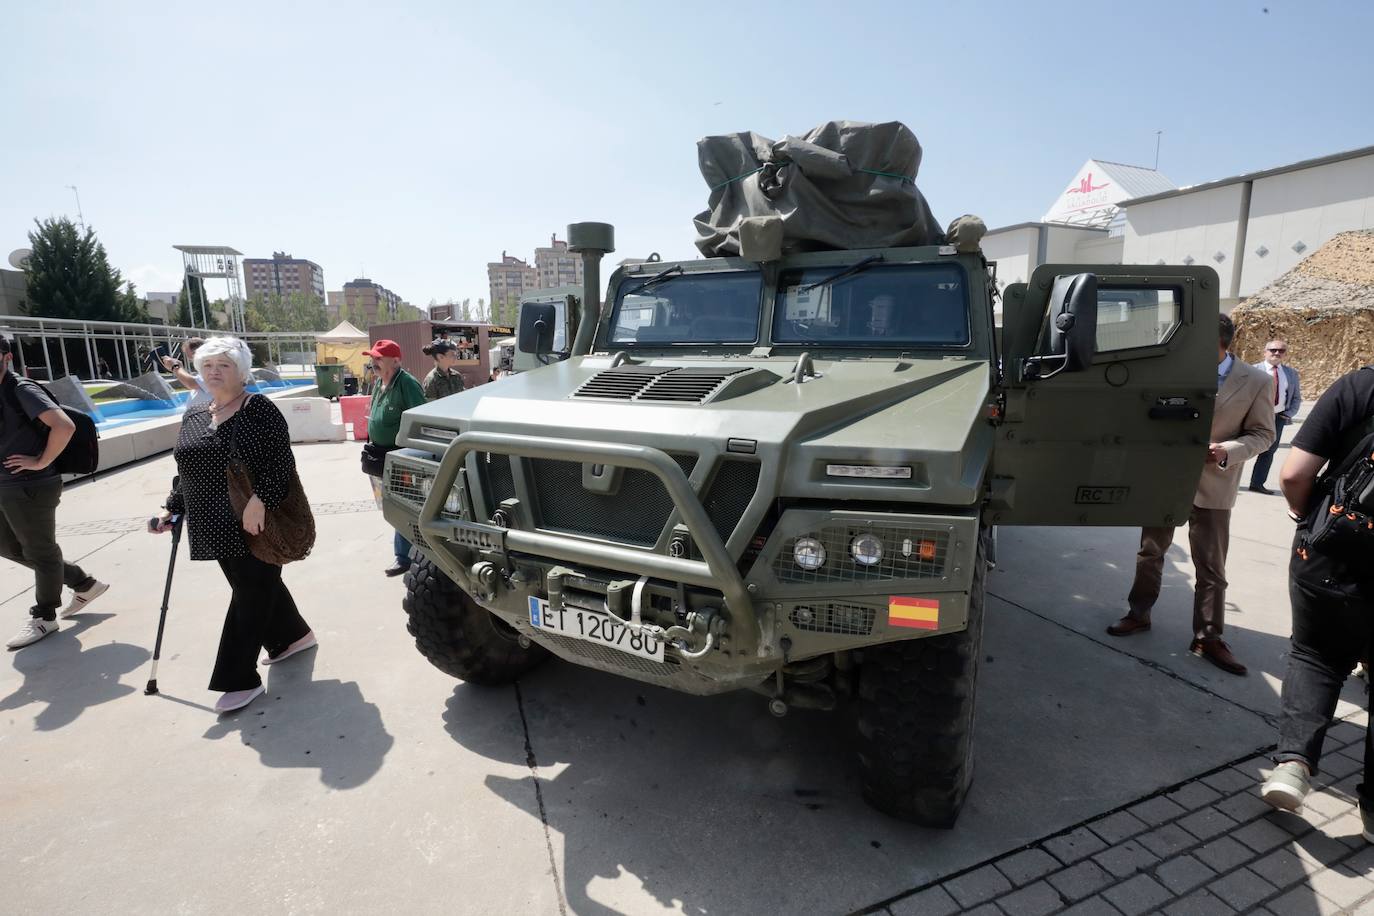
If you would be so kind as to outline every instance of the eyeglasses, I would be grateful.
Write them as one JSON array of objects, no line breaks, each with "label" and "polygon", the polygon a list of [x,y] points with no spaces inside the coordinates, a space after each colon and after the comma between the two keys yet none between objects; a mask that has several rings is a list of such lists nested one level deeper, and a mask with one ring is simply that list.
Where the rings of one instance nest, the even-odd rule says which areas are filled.
[{"label": "eyeglasses", "polygon": [[1286,348],[1266,348],[1266,352],[1276,354],[1282,354],[1286,353]]}]

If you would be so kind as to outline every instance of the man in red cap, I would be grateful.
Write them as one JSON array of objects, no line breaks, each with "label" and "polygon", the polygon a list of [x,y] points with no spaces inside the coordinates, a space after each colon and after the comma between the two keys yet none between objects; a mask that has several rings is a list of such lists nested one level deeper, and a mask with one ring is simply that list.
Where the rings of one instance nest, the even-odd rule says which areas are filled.
[{"label": "man in red cap", "polygon": [[[367,351],[380,381],[372,396],[368,421],[369,450],[374,454],[396,449],[402,412],[408,409],[425,403],[426,399],[421,383],[402,367],[402,350],[394,340],[382,339]],[[410,566],[411,543],[397,531],[394,536],[394,563],[384,571],[391,578],[405,573]],[[374,478],[374,492],[381,493],[381,481]]]}]

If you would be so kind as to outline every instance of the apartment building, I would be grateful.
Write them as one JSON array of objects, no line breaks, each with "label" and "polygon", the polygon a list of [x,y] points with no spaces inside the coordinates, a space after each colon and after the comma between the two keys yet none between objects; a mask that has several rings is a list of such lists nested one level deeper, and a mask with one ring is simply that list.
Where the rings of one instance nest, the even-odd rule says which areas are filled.
[{"label": "apartment building", "polygon": [[540,287],[538,269],[523,260],[509,255],[503,250],[500,262],[488,262],[489,292],[489,304],[505,304],[518,299],[523,293]]},{"label": "apartment building", "polygon": [[580,255],[570,252],[566,241],[559,240],[554,234],[548,247],[535,248],[535,268],[537,272],[538,289],[546,289],[562,286],[582,285],[583,279],[583,269]]},{"label": "apartment building", "polygon": [[358,278],[344,284],[344,290],[328,292],[326,300],[328,310],[333,318],[337,319],[342,308],[347,305],[351,316],[359,318],[369,325],[397,320],[398,307],[403,302],[397,294],[367,278]]},{"label": "apartment building", "polygon": [[297,293],[311,294],[323,302],[326,297],[322,267],[307,259],[297,259],[284,252],[274,252],[271,259],[246,258],[242,261],[246,296],[250,299],[276,296],[284,298]]}]

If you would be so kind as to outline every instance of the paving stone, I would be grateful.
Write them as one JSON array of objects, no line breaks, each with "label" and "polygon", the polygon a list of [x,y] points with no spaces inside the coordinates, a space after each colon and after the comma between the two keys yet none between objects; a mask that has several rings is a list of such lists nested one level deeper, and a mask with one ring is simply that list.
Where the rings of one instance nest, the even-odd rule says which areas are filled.
[{"label": "paving stone", "polygon": [[1215,877],[1214,871],[1191,855],[1183,855],[1164,862],[1155,869],[1155,877],[1175,894],[1186,893],[1205,881]]},{"label": "paving stone", "polygon": [[1071,864],[1105,849],[1107,844],[1085,827],[1080,827],[1067,834],[1051,838],[1042,844],[1045,849],[1066,865]]},{"label": "paving stone", "polygon": [[1117,844],[1146,830],[1150,826],[1127,811],[1121,811],[1087,824],[1090,829],[1108,844]]},{"label": "paving stone", "polygon": [[1267,852],[1290,841],[1290,833],[1267,819],[1262,818],[1231,831],[1230,836],[1258,853]]},{"label": "paving stone", "polygon": [[963,916],[1004,916],[1001,910],[993,903],[987,903],[972,909],[963,911]]},{"label": "paving stone", "polygon": [[1349,854],[1350,849],[1338,840],[1323,833],[1314,832],[1293,841],[1292,850],[1302,859],[1321,866],[1333,865]]},{"label": "paving stone", "polygon": [[1129,812],[1151,826],[1158,826],[1187,813],[1187,809],[1164,797],[1160,796],[1142,802],[1129,808]]},{"label": "paving stone", "polygon": [[1249,776],[1256,782],[1265,777],[1273,770],[1274,764],[1270,757],[1263,755],[1259,755],[1233,765],[1233,768]]},{"label": "paving stone", "polygon": [[1308,880],[1308,884],[1316,890],[1321,896],[1342,907],[1349,907],[1366,897],[1374,893],[1374,882],[1343,867],[1339,866],[1314,873]]},{"label": "paving stone", "polygon": [[1174,896],[1165,888],[1148,875],[1139,874],[1104,891],[1102,896],[1128,916],[1155,911]]},{"label": "paving stone", "polygon": [[1340,780],[1362,769],[1363,763],[1362,758],[1358,759],[1344,754],[1337,754],[1333,755],[1325,755],[1322,759],[1321,768],[1323,772],[1334,780]]},{"label": "paving stone", "polygon": [[1198,844],[1197,839],[1176,824],[1168,824],[1137,838],[1137,841],[1160,857],[1166,857],[1180,852]]},{"label": "paving stone", "polygon": [[1217,803],[1214,807],[1240,824],[1272,812],[1274,809],[1259,797],[1257,783]]},{"label": "paving stone", "polygon": [[1274,893],[1279,889],[1249,869],[1241,868],[1210,883],[1207,887],[1211,892],[1236,910],[1244,911]]},{"label": "paving stone", "polygon": [[1047,880],[1070,902],[1081,900],[1090,896],[1112,883],[1112,877],[1093,861],[1084,861],[1049,877]]},{"label": "paving stone", "polygon": [[1349,868],[1357,873],[1366,875],[1374,879],[1374,846],[1368,846],[1359,850],[1352,856],[1343,862],[1343,866]]},{"label": "paving stone", "polygon": [[1061,912],[1061,916],[1120,916],[1120,912],[1100,896],[1093,896]]},{"label": "paving stone", "polygon": [[1224,795],[1230,794],[1249,787],[1253,786],[1255,781],[1247,774],[1230,766],[1208,776],[1202,777],[1201,781]]},{"label": "paving stone", "polygon": [[1297,813],[1276,811],[1271,811],[1264,819],[1287,832],[1293,837],[1300,837],[1319,827],[1331,818],[1305,805],[1303,810]]},{"label": "paving stone", "polygon": [[1044,850],[1039,848],[1031,848],[1007,857],[994,864],[1017,888],[1060,868],[1060,862]]},{"label": "paving stone", "polygon": [[1177,821],[1178,825],[1201,840],[1207,840],[1226,832],[1235,827],[1235,822],[1214,808],[1209,807],[1185,816]]},{"label": "paving stone", "polygon": [[998,899],[995,904],[1011,916],[1042,916],[1063,909],[1064,902],[1059,893],[1050,885],[1042,880],[1037,882]]},{"label": "paving stone", "polygon": [[1194,810],[1213,803],[1222,797],[1220,793],[1200,782],[1194,782],[1185,785],[1173,792],[1168,793],[1165,797],[1188,810]]},{"label": "paving stone", "polygon": [[1327,746],[1338,745],[1346,745],[1364,741],[1365,729],[1352,723],[1342,721],[1328,729],[1326,734]]},{"label": "paving stone", "polygon": [[1368,844],[1363,838],[1362,833],[1363,826],[1361,816],[1356,812],[1351,812],[1331,820],[1320,829],[1323,834],[1336,840],[1351,848],[1362,848]]},{"label": "paving stone", "polygon": [[1200,890],[1166,907],[1164,911],[1169,916],[1229,916],[1235,911],[1216,897],[1204,890]]},{"label": "paving stone", "polygon": [[1311,792],[1304,800],[1304,809],[1310,809],[1329,819],[1347,812],[1357,804],[1353,800],[1342,798],[1325,791]]},{"label": "paving stone", "polygon": [[935,886],[890,904],[888,909],[896,916],[948,916],[960,910],[960,906],[944,888]]},{"label": "paving stone", "polygon": [[1252,863],[1248,867],[1272,884],[1280,888],[1285,888],[1303,881],[1318,867],[1301,859],[1290,849],[1284,848],[1271,853]]},{"label": "paving stone", "polygon": [[1003,875],[993,866],[987,865],[952,880],[944,882],[943,887],[964,907],[971,907],[995,897],[1012,889],[1011,885]]},{"label": "paving stone", "polygon": [[1220,837],[1211,841],[1194,852],[1196,857],[1220,873],[1225,873],[1254,857],[1254,852],[1236,841],[1228,837]]},{"label": "paving stone", "polygon": [[1364,902],[1355,908],[1353,912],[1354,916],[1374,916],[1374,898]]},{"label": "paving stone", "polygon": [[1368,721],[1368,716],[1366,710],[1359,710],[1344,717],[1341,721],[1361,727],[1364,727]]},{"label": "paving stone", "polygon": [[1136,841],[1127,841],[1093,856],[1093,861],[1118,878],[1124,878],[1153,866],[1160,858]]},{"label": "paving stone", "polygon": [[1304,884],[1267,903],[1266,908],[1276,916],[1333,916],[1340,912],[1340,907],[1317,894],[1312,888]]}]

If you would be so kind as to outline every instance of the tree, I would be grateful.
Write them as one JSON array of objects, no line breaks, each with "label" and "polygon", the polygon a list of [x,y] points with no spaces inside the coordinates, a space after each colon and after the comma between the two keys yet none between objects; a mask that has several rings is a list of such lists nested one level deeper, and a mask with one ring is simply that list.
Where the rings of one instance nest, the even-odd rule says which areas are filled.
[{"label": "tree", "polygon": [[184,278],[177,302],[177,309],[174,321],[176,325],[188,327],[199,327],[202,323],[213,324],[213,320],[203,321],[202,316],[203,307],[208,318],[209,301],[206,295],[203,279],[188,272]]},{"label": "tree", "polygon": [[106,252],[90,227],[81,232],[66,216],[35,222],[37,229],[27,234],[32,251],[25,268],[29,314],[39,317],[116,321],[124,320],[120,288],[121,274],[110,266]]},{"label": "tree", "polygon": [[121,320],[136,323],[150,323],[151,317],[145,301],[137,294],[134,282],[128,282],[119,298]]},{"label": "tree", "polygon": [[468,321],[472,320],[472,309],[470,303],[470,299],[465,298],[456,310],[457,317],[464,321]]}]

